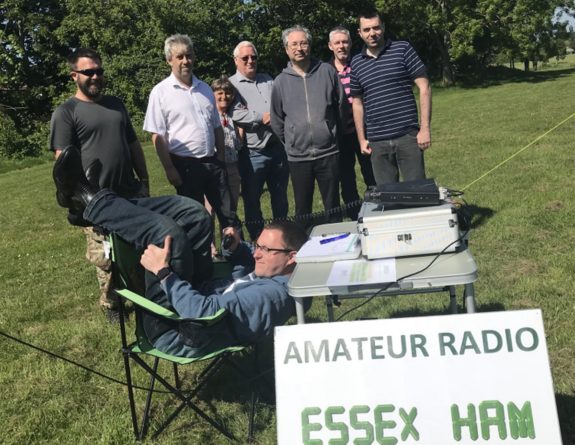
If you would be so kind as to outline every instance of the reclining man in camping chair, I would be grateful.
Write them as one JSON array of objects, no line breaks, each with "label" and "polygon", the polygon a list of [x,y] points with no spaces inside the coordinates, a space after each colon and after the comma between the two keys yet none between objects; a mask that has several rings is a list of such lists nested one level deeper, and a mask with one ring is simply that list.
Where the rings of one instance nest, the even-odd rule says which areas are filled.
[{"label": "reclining man in camping chair", "polygon": [[[54,166],[53,176],[56,184],[59,203],[82,213],[85,220],[119,236],[144,252],[140,262],[146,268],[145,285],[147,298],[178,313],[182,318],[197,318],[212,315],[223,307],[230,313],[230,321],[223,336],[229,344],[252,344],[273,333],[273,328],[286,322],[295,312],[295,305],[287,290],[287,281],[295,266],[295,254],[308,238],[299,226],[288,222],[274,223],[266,226],[257,240],[253,254],[247,244],[240,242],[238,230],[231,227],[224,231],[234,238],[227,252],[230,263],[235,266],[233,276],[223,287],[221,281],[217,287],[204,282],[211,276],[211,218],[202,205],[193,200],[178,196],[127,200],[106,189],[98,190],[96,172],[82,169],[78,151],[71,147],[62,151]],[[195,333],[183,329],[175,330],[174,326],[150,314],[143,317],[143,325],[149,340],[161,351],[178,356],[192,356],[197,353],[187,335]],[[171,218],[157,212],[156,205],[169,206],[172,197],[177,208]]]}]

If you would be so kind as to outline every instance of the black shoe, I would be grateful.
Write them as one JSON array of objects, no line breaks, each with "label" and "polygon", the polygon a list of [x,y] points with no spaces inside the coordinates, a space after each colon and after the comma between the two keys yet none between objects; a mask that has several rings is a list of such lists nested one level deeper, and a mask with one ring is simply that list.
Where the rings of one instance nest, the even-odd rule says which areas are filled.
[{"label": "black shoe", "polygon": [[83,181],[84,182],[78,182],[75,187],[73,196],[71,197],[71,201],[72,205],[69,209],[74,211],[75,213],[82,214],[84,210],[92,200],[98,191],[91,187],[87,182]]},{"label": "black shoe", "polygon": [[70,197],[65,195],[64,193],[57,189],[56,193],[56,197],[58,204],[62,207],[70,209],[73,205]]},{"label": "black shoe", "polygon": [[53,179],[57,190],[56,194],[58,205],[69,209],[72,205],[71,199],[74,193],[75,186],[83,174],[83,170],[81,162],[81,158],[79,150],[73,146],[68,146],[62,150],[54,164],[53,171]]},{"label": "black shoe", "polygon": [[88,183],[94,190],[99,191],[100,187],[99,182],[102,169],[102,164],[100,160],[95,160],[85,171],[85,177]]},{"label": "black shoe", "polygon": [[[99,190],[98,182],[102,167],[101,163],[98,161],[89,166],[85,174],[82,165],[80,152],[73,146],[68,146],[61,152],[54,165],[53,172],[53,177],[57,190],[56,195],[58,204],[70,210],[73,214],[81,215],[88,204]],[[91,177],[91,181],[88,181],[87,177]]]}]

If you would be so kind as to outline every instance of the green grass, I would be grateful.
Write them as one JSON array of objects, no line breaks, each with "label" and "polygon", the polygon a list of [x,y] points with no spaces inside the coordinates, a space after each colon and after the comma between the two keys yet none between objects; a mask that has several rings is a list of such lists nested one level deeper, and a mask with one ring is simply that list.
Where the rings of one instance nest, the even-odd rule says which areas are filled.
[{"label": "green grass", "polygon": [[[480,270],[476,288],[478,311],[542,308],[559,415],[565,444],[575,444],[575,340],[572,327],[575,316],[574,278],[575,274],[574,146],[575,116],[475,184],[469,184],[574,113],[571,91],[575,90],[575,70],[561,65],[557,70],[493,78],[478,86],[434,90],[433,145],[427,154],[427,172],[443,186],[465,190],[465,198],[475,211],[475,225],[469,245]],[[10,171],[12,166],[0,163],[2,254],[0,258],[0,330],[123,380],[118,327],[107,324],[97,305],[98,293],[93,269],[83,258],[85,246],[82,232],[66,223],[64,211],[56,206],[51,178],[51,162]],[[133,441],[125,388],[0,336],[0,442],[7,444],[42,443],[127,443]],[[353,313],[353,317],[369,316],[394,317],[448,313],[448,296],[436,294],[379,299]],[[242,389],[226,386],[226,391],[216,389],[204,398],[202,405],[210,411],[213,404],[235,434],[245,437],[247,413]],[[226,442],[192,415],[183,415],[154,443],[169,444],[191,443],[218,444]],[[275,407],[269,404],[259,411],[257,444],[275,444]],[[146,146],[154,194],[171,193],[152,148]],[[325,320],[325,314],[320,301],[316,301],[309,318]],[[350,308],[355,302],[346,299],[336,315]],[[171,405],[160,395],[163,410]],[[316,195],[316,208],[320,209],[320,198]]]}]

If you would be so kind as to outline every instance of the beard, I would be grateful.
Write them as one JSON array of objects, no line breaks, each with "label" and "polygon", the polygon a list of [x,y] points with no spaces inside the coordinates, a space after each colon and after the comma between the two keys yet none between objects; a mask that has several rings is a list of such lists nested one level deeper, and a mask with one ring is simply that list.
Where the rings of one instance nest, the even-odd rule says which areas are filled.
[{"label": "beard", "polygon": [[101,96],[104,86],[104,82],[102,78],[98,78],[94,79],[90,78],[83,82],[78,83],[79,88],[83,94],[92,99],[96,99]]}]

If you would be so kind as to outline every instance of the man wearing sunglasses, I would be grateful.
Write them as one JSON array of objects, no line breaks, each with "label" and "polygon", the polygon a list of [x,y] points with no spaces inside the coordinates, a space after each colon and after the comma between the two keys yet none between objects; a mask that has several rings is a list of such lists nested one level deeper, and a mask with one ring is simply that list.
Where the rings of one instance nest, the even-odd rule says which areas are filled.
[{"label": "man wearing sunglasses", "polygon": [[256,240],[263,227],[263,218],[260,201],[264,185],[266,183],[270,194],[273,219],[285,218],[288,213],[287,187],[289,178],[287,157],[280,140],[272,133],[270,125],[270,108],[273,79],[269,74],[257,72],[258,53],[252,42],[242,40],[233,51],[234,60],[237,70],[230,80],[240,93],[234,105],[232,118],[236,124],[245,129],[247,147],[240,152],[240,170],[242,181],[242,191],[244,203],[246,227],[252,240]]},{"label": "man wearing sunglasses", "polygon": [[[98,186],[112,190],[125,198],[143,197],[149,195],[148,174],[144,154],[124,105],[119,98],[102,94],[105,85],[104,72],[100,56],[96,51],[86,48],[78,48],[68,56],[70,75],[76,86],[76,94],[56,108],[52,116],[50,127],[50,147],[57,159],[63,149],[72,145],[80,149],[83,170],[90,168],[98,171]],[[68,215],[69,222],[74,225],[89,226],[84,228],[88,246],[86,256],[96,267],[101,294],[100,303],[111,322],[117,320],[117,299],[110,289],[110,263],[105,254],[103,237],[94,231],[81,215],[70,211]],[[69,207],[65,201],[59,204]]]}]

